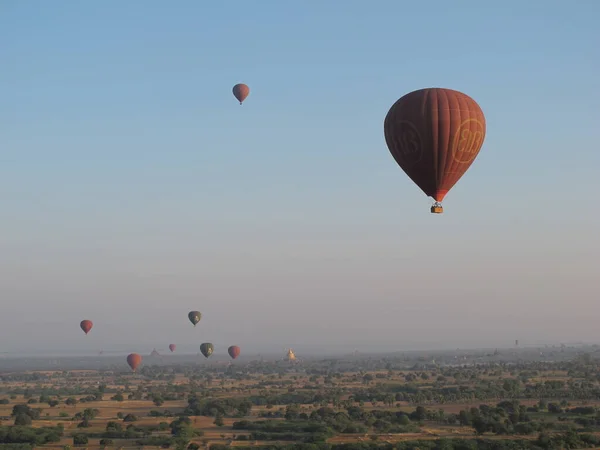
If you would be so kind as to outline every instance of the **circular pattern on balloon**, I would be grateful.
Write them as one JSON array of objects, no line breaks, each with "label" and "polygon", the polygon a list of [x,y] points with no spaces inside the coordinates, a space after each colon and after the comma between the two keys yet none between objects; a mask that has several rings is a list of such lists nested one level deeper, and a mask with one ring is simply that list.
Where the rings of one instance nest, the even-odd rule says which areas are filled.
[{"label": "circular pattern on balloon", "polygon": [[455,161],[461,163],[470,163],[477,155],[482,147],[485,136],[485,129],[482,123],[477,119],[467,119],[461,123],[454,136],[452,150],[452,154]]}]

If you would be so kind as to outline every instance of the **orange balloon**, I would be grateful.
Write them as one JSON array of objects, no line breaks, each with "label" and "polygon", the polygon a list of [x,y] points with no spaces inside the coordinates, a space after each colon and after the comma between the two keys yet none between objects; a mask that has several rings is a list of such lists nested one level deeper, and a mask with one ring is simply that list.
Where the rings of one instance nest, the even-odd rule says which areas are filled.
[{"label": "orange balloon", "polygon": [[232,359],[236,359],[239,355],[241,351],[240,347],[233,345],[228,348],[228,352],[230,356]]},{"label": "orange balloon", "polygon": [[403,96],[393,104],[386,116],[384,123],[385,139],[389,150],[397,163],[421,190],[437,202],[441,202],[450,190],[466,172],[477,156],[484,142],[486,131],[486,122],[483,112],[475,100],[463,93],[451,89],[429,88],[414,91]]},{"label": "orange balloon", "polygon": [[243,101],[247,98],[250,92],[250,91],[249,87],[245,84],[240,83],[235,85],[232,90],[234,95],[241,105],[242,105]]},{"label": "orange balloon", "polygon": [[93,326],[93,322],[89,320],[84,320],[80,322],[80,327],[84,332],[87,335],[92,328]]},{"label": "orange balloon", "polygon": [[127,362],[133,371],[134,372],[136,371],[137,367],[141,364],[142,360],[142,356],[136,353],[132,353],[127,356]]}]

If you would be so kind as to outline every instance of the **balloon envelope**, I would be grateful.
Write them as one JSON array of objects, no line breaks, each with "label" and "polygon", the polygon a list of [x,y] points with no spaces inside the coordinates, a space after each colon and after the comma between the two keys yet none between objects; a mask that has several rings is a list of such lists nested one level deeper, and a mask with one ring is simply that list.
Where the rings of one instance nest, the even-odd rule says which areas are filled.
[{"label": "balloon envelope", "polygon": [[231,346],[228,348],[228,352],[230,356],[232,359],[236,359],[239,355],[241,351],[240,347],[233,345],[235,346]]},{"label": "balloon envelope", "polygon": [[200,312],[198,311],[191,311],[188,313],[188,317],[191,323],[195,326],[198,324],[201,319],[202,316]]},{"label": "balloon envelope", "polygon": [[127,362],[131,369],[135,372],[139,365],[141,364],[142,360],[142,356],[136,353],[132,353],[127,356]]},{"label": "balloon envelope", "polygon": [[169,347],[170,351],[173,352],[175,351],[176,347],[176,345],[174,344],[170,344]]},{"label": "balloon envelope", "polygon": [[203,355],[207,358],[212,355],[213,351],[214,351],[214,347],[212,343],[202,343],[200,346],[200,350]]},{"label": "balloon envelope", "polygon": [[245,84],[241,83],[235,85],[232,90],[233,94],[239,102],[240,104],[241,105],[245,99],[246,99],[250,92],[249,87]]},{"label": "balloon envelope", "polygon": [[440,202],[470,167],[480,150],[485,139],[486,123],[483,112],[475,100],[463,93],[451,89],[430,88],[409,92],[394,103],[387,114],[384,123],[385,140],[390,151],[396,162],[413,181],[427,195]]},{"label": "balloon envelope", "polygon": [[82,320],[80,323],[80,327],[84,332],[87,335],[92,328],[93,326],[93,322],[89,320]]}]

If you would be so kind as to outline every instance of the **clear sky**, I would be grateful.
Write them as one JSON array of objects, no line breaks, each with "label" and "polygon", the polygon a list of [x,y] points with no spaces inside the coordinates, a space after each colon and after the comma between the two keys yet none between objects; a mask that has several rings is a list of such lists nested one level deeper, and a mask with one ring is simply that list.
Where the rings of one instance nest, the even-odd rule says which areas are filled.
[{"label": "clear sky", "polygon": [[[599,342],[600,216],[597,194],[600,188],[600,1],[594,0],[465,1],[337,0],[280,1],[108,0],[100,2],[4,0],[0,2],[0,351],[85,350],[147,351],[173,343],[192,352],[202,341],[212,341],[219,353],[236,343],[248,354],[293,348],[301,352],[502,346],[575,341]],[[473,96],[487,115],[487,137],[478,159],[445,199],[443,216],[429,214],[430,201],[395,164],[383,139],[383,120],[391,104],[408,91],[435,86],[456,89]],[[231,87],[238,82],[248,83],[252,92],[241,108],[232,97]],[[77,326],[83,317],[95,321],[95,328],[86,338]],[[192,308],[205,314],[196,330],[185,317]]]}]

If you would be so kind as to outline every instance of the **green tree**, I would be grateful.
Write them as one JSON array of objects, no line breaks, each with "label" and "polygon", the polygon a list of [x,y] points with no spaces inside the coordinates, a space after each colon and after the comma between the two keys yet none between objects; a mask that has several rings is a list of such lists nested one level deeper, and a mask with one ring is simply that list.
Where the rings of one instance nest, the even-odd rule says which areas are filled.
[{"label": "green tree", "polygon": [[79,428],[88,428],[92,426],[89,420],[90,419],[85,418],[76,426]]},{"label": "green tree", "polygon": [[11,416],[15,417],[19,415],[25,415],[29,416],[33,420],[39,420],[41,413],[41,409],[31,409],[28,405],[22,404],[18,404],[13,406]]},{"label": "green tree", "polygon": [[547,401],[543,399],[540,399],[538,403],[538,407],[540,411],[545,411],[547,408]]},{"label": "green tree", "polygon": [[19,414],[15,417],[14,424],[16,426],[28,426],[32,424],[32,420],[30,416],[26,414]]},{"label": "green tree", "polygon": [[92,408],[86,408],[82,413],[82,417],[86,419],[90,420],[94,418],[98,415],[100,411],[98,409]]},{"label": "green tree", "polygon": [[123,430],[123,426],[121,423],[113,421],[108,421],[106,425],[106,431],[109,432],[120,432]]},{"label": "green tree", "polygon": [[114,444],[112,439],[101,439],[99,442],[99,444],[103,447],[101,448],[105,448],[108,446],[113,446]]},{"label": "green tree", "polygon": [[89,441],[87,436],[85,435],[79,434],[73,436],[73,445],[78,446],[82,446],[87,445]]},{"label": "green tree", "polygon": [[286,420],[297,420],[300,413],[300,406],[296,404],[290,404],[286,406],[286,411],[284,416]]}]

